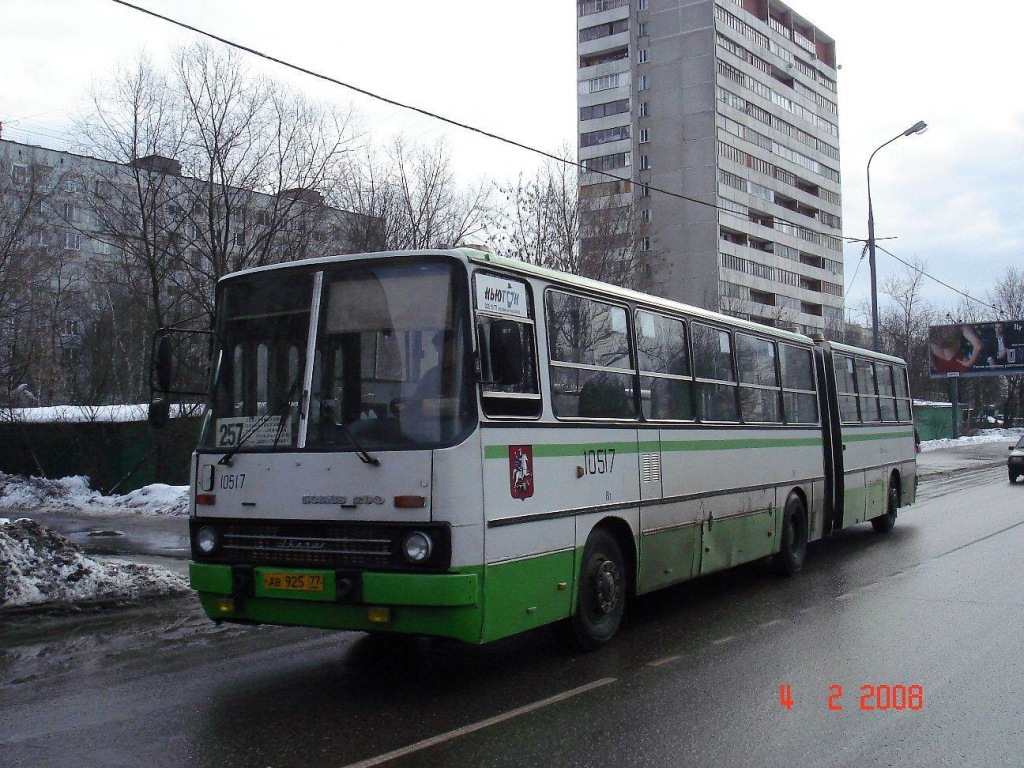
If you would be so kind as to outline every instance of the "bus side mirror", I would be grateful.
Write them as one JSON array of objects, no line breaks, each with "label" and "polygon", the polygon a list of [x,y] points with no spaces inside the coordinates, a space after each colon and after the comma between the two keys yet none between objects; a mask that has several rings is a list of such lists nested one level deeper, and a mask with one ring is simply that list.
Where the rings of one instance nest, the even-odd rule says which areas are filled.
[{"label": "bus side mirror", "polygon": [[490,355],[492,374],[495,384],[504,385],[520,384],[524,375],[524,354],[522,340],[520,333],[520,324],[513,321],[503,320],[496,320],[491,324],[490,343]]},{"label": "bus side mirror", "polygon": [[168,401],[163,398],[155,398],[149,403],[148,416],[148,421],[154,429],[160,429],[165,426],[169,418],[170,405]]},{"label": "bus side mirror", "polygon": [[156,345],[153,361],[153,367],[155,378],[155,387],[158,391],[167,392],[171,390],[172,374],[172,364],[173,348],[169,335],[160,335]]}]

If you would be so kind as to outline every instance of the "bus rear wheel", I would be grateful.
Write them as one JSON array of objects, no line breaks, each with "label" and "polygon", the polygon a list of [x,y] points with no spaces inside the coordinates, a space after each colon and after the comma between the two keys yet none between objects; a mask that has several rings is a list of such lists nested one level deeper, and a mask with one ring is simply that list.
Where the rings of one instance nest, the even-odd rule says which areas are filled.
[{"label": "bus rear wheel", "polygon": [[783,514],[781,533],[780,550],[774,557],[774,567],[779,574],[789,576],[794,575],[802,569],[806,555],[808,535],[807,516],[803,502],[797,494],[793,493],[787,499]]},{"label": "bus rear wheel", "polygon": [[894,528],[897,517],[897,511],[900,504],[900,498],[898,485],[895,477],[891,477],[889,483],[887,497],[887,509],[886,513],[870,520],[873,528],[876,532],[883,533],[889,532]]},{"label": "bus rear wheel", "polygon": [[613,535],[605,529],[596,529],[590,535],[584,548],[579,578],[576,611],[568,620],[569,639],[579,648],[586,651],[594,650],[608,643],[616,633],[621,623],[625,607],[627,578],[621,548]]}]

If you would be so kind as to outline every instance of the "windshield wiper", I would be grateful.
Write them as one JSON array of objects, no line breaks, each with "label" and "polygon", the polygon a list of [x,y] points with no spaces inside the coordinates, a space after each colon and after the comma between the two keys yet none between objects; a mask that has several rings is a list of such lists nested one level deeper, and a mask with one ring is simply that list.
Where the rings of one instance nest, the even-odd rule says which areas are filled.
[{"label": "windshield wiper", "polygon": [[380,466],[380,460],[370,455],[361,445],[356,439],[345,423],[339,419],[333,407],[327,399],[319,395],[316,395],[321,407],[327,411],[330,415],[333,425],[340,428],[355,448],[357,455],[362,462],[374,466]]},{"label": "windshield wiper", "polygon": [[[240,437],[236,444],[229,449],[227,453],[218,461],[218,465],[232,466],[231,460],[249,438],[260,430],[270,419],[281,415],[283,411],[290,407],[303,374],[300,368],[286,398],[252,425],[248,431]],[[276,447],[283,432],[285,420],[281,421],[272,447]]]}]

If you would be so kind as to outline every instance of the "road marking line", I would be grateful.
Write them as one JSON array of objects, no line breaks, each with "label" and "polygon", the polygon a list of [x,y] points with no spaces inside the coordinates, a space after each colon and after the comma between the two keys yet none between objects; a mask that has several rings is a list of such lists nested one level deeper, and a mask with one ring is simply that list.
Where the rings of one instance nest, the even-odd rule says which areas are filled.
[{"label": "road marking line", "polygon": [[777,624],[781,624],[781,620],[777,619],[760,624],[758,628],[767,628]]},{"label": "road marking line", "polygon": [[603,678],[587,684],[472,724],[422,740],[411,745],[346,766],[344,768],[369,768],[460,737],[519,716],[551,705],[609,684],[616,682],[617,678]]},{"label": "road marking line", "polygon": [[737,638],[735,635],[727,636],[713,640],[712,639],[712,644],[717,645],[721,645],[732,641]]},{"label": "road marking line", "polygon": [[656,667],[673,662],[681,658],[682,654],[678,654],[670,656],[664,658],[647,663],[647,666],[652,667]]}]

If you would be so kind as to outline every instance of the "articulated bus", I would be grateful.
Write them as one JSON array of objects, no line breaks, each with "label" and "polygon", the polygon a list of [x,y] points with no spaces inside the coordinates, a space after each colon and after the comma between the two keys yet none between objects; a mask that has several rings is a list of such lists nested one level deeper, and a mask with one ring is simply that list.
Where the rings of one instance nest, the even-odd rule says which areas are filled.
[{"label": "articulated bus", "polygon": [[[915,442],[905,363],[897,358],[810,338],[467,248],[331,257],[253,269],[226,276],[218,285],[209,404],[192,470],[190,579],[206,613],[214,620],[429,635],[482,643],[552,623],[585,650],[610,641],[632,597],[763,557],[786,575],[802,568],[808,543],[867,520],[880,532],[893,528],[899,506],[914,503],[916,484]],[[167,354],[160,354],[157,390],[171,390]]]}]

